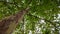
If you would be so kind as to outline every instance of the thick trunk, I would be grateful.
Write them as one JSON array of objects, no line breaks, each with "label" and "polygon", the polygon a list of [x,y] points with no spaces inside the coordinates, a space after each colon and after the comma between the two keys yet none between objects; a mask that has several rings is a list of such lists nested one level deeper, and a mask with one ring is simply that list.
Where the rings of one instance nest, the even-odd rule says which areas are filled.
[{"label": "thick trunk", "polygon": [[16,27],[18,24],[18,20],[20,20],[21,21],[25,13],[26,14],[28,12],[29,8],[25,8],[27,9],[22,10],[16,14],[4,19],[0,21],[0,34],[11,34],[12,31],[13,33],[13,31]]}]

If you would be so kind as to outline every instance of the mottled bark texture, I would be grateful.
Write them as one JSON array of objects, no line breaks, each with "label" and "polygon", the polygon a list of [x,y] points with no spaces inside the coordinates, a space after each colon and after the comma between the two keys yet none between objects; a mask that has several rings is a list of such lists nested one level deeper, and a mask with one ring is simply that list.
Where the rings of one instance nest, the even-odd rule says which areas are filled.
[{"label": "mottled bark texture", "polygon": [[28,12],[29,8],[25,8],[27,9],[24,9],[20,11],[16,14],[4,19],[0,21],[0,34],[11,34],[12,31],[13,33],[13,31],[16,27],[18,24],[18,20],[20,20],[21,21],[25,13],[26,14]]}]

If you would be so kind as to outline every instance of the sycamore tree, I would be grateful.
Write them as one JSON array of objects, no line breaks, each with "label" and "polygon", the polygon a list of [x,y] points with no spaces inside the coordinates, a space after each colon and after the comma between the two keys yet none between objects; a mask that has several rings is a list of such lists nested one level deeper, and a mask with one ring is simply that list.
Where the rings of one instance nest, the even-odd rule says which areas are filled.
[{"label": "sycamore tree", "polygon": [[[60,34],[60,0],[0,0],[0,34],[2,34],[5,33],[5,30],[7,30],[7,29],[5,29],[5,26],[8,26],[10,24],[10,26],[9,26],[13,31],[11,31],[11,32],[10,31],[7,31],[7,32],[10,32],[9,34],[12,32],[12,34]],[[17,25],[16,24],[15,25],[13,24],[13,21],[18,23]],[[3,26],[1,26],[2,23],[5,23],[3,25],[5,24],[4,28]],[[15,28],[15,30],[13,30],[14,28],[13,28],[14,26],[18,26]],[[21,17],[22,15],[23,14],[25,16]],[[14,16],[16,16],[16,20]],[[13,21],[10,20],[13,19]],[[18,20],[18,19],[21,19],[21,20]],[[12,22],[11,25],[10,22]],[[24,14],[25,12],[26,14]],[[1,33],[3,31],[3,33]],[[19,21],[19,22],[16,22]],[[29,9],[27,10],[27,9]],[[11,16],[9,17],[9,16]],[[10,30],[10,29],[8,28]],[[21,12],[20,11],[21,11]],[[27,11],[27,12],[26,11]],[[20,12],[20,13],[19,12]],[[17,15],[16,14],[17,14]],[[17,16],[18,16],[18,17]],[[20,16],[20,17],[19,17]],[[10,17],[11,17],[11,18]],[[21,18],[22,18],[22,19]],[[6,20],[7,19],[7,20]],[[5,21],[6,21],[6,22]],[[9,23],[9,24],[8,23]],[[13,26],[13,27],[12,27]],[[3,28],[3,29],[2,29]],[[2,30],[1,29],[2,29]],[[4,30],[5,29],[5,30]],[[7,34],[8,34],[8,33]]]}]

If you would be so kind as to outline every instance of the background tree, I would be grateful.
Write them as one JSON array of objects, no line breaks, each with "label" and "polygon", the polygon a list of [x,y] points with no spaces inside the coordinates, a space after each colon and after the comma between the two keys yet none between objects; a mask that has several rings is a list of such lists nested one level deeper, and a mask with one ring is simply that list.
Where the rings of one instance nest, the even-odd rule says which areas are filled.
[{"label": "background tree", "polygon": [[11,15],[13,15],[17,13],[18,12],[20,12],[18,11],[28,7],[29,5],[30,9],[29,11],[28,14],[24,15],[24,18],[23,19],[19,24],[16,29],[12,34],[60,34],[60,0],[0,0],[0,20],[2,20],[2,19]]}]

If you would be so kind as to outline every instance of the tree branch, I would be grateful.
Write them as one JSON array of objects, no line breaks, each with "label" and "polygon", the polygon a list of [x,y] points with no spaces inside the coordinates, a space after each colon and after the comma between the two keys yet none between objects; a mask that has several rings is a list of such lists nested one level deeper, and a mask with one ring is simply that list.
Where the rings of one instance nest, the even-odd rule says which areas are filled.
[{"label": "tree branch", "polygon": [[11,4],[15,4],[10,2],[5,1],[0,1],[1,2]]},{"label": "tree branch", "polygon": [[19,8],[16,2],[10,2],[4,1],[0,1],[1,2],[8,4],[12,4],[16,6],[18,7],[16,8]]},{"label": "tree branch", "polygon": [[31,16],[44,20],[48,22],[54,26],[55,26],[54,22],[51,21],[44,18],[40,18],[36,16],[29,13],[28,15]]}]

